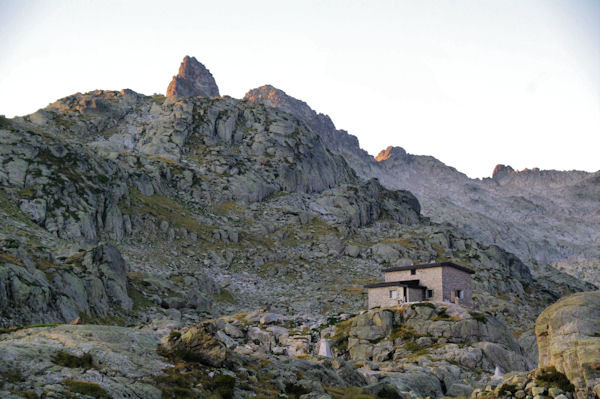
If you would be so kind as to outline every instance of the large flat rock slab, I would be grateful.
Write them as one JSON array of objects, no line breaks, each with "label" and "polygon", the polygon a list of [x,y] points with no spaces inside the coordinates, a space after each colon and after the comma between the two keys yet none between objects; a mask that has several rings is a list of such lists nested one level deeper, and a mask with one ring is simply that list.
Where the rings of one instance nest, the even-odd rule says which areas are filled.
[{"label": "large flat rock slab", "polygon": [[[0,397],[3,390],[23,391],[32,390],[40,395],[44,390],[60,394],[68,392],[67,381],[72,380],[96,384],[106,391],[112,397],[137,397],[160,398],[160,391],[152,385],[154,376],[159,375],[169,364],[164,362],[156,352],[160,337],[152,331],[114,326],[92,325],[61,325],[53,327],[44,327],[24,329],[10,334],[0,335],[0,375],[11,375],[10,380],[0,384]],[[58,355],[64,353],[81,358],[86,354],[91,355],[91,365],[89,362],[82,367],[65,367],[65,361],[56,360]]]}]

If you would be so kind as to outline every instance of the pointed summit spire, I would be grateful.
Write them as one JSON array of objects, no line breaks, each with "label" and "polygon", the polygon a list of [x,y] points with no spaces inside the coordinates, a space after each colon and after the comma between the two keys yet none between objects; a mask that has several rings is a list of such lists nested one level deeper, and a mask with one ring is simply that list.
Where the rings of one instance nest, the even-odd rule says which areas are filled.
[{"label": "pointed summit spire", "polygon": [[216,97],[220,95],[219,90],[214,78],[208,69],[204,65],[197,61],[195,57],[185,56],[180,66],[178,74],[174,76],[167,89],[166,96],[169,97],[173,96],[178,97],[193,97],[197,96],[204,97]]}]

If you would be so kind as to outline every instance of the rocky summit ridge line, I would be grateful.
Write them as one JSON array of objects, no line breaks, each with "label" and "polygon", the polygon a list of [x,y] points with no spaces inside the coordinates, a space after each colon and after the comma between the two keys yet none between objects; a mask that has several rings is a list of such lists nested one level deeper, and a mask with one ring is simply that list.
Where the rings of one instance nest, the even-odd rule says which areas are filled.
[{"label": "rocky summit ridge line", "polygon": [[[595,392],[596,374],[584,374],[588,363],[556,360],[548,370],[529,371],[553,353],[566,357],[569,351],[553,351],[551,341],[564,342],[563,331],[543,339],[539,357],[535,334],[556,323],[551,313],[535,319],[560,297],[596,288],[546,264],[536,269],[502,247],[483,243],[450,224],[436,222],[422,215],[421,203],[410,191],[387,188],[371,175],[397,156],[409,163],[423,160],[391,148],[386,160],[378,163],[359,148],[356,138],[336,129],[331,120],[279,91],[267,98],[276,89],[266,86],[242,99],[202,95],[146,96],[129,90],[80,93],[61,99],[30,115],[0,121],[0,397],[112,398],[129,397],[160,398],[195,397],[381,398],[468,397],[474,399],[544,395],[560,399],[571,399]],[[363,286],[381,279],[381,270],[392,265],[452,261],[473,270],[473,310],[449,303],[425,302],[367,311]],[[566,302],[572,311],[561,313],[560,319],[585,312],[588,295]],[[328,339],[334,358],[318,357],[320,339]],[[504,382],[493,378],[496,365],[509,375]],[[582,326],[587,338],[596,320]]]},{"label": "rocky summit ridge line", "polygon": [[317,113],[306,104],[269,85],[248,91],[244,98],[289,112],[309,125],[321,138],[328,149],[343,156],[361,178],[378,178],[383,185],[391,189],[404,189],[413,193],[420,201],[424,215],[439,223],[452,223],[461,233],[491,245],[498,245],[518,255],[536,272],[545,273],[545,265],[550,264],[594,284],[600,284],[600,246],[598,242],[600,235],[600,172],[591,173],[578,171],[547,171],[534,168],[518,172],[509,166],[499,165],[494,169],[492,178],[470,179],[466,175],[430,156],[409,155],[403,148],[390,146],[373,158],[360,148],[358,139],[342,130],[337,130],[329,117]]}]

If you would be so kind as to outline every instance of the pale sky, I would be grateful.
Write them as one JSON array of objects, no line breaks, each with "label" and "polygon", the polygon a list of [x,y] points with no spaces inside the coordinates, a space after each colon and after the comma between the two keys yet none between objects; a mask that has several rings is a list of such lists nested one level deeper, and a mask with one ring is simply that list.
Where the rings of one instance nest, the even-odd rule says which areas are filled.
[{"label": "pale sky", "polygon": [[472,177],[487,177],[497,163],[509,164],[516,169],[532,168],[597,171],[600,167],[600,0],[535,0],[293,1],[59,1],[0,1],[0,113],[9,116],[29,114],[64,96],[96,89],[120,90],[127,87],[143,94],[164,93],[184,54],[194,56],[213,72],[221,93],[240,99],[250,89],[269,83],[308,103],[313,109],[330,115],[336,126],[358,136],[362,147],[373,155],[389,145],[401,146],[413,154],[432,155]]}]

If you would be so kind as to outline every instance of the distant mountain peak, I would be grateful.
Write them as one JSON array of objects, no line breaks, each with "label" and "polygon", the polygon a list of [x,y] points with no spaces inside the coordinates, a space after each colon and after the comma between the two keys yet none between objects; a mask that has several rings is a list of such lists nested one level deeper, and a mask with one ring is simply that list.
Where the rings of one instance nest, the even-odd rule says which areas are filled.
[{"label": "distant mountain peak", "polygon": [[540,171],[540,169],[536,167],[530,169],[526,168],[522,170],[514,170],[511,166],[507,166],[502,164],[498,164],[494,169],[492,174],[492,178],[497,180],[498,179],[506,177],[513,175],[528,174],[534,173],[541,174],[540,173],[557,172],[555,171]]},{"label": "distant mountain peak", "polygon": [[498,164],[494,169],[492,175],[492,179],[497,179],[505,177],[514,174],[518,173],[518,171],[516,171],[510,166],[505,165],[501,164]]},{"label": "distant mountain peak", "polygon": [[379,153],[375,158],[376,162],[381,162],[386,160],[390,158],[401,158],[399,159],[406,157],[407,153],[406,152],[403,148],[399,147],[392,146],[388,146],[387,148],[379,152]]},{"label": "distant mountain peak", "polygon": [[167,89],[166,97],[216,97],[220,96],[218,87],[213,76],[207,68],[194,57],[185,56],[181,64],[177,75],[174,76]]}]

